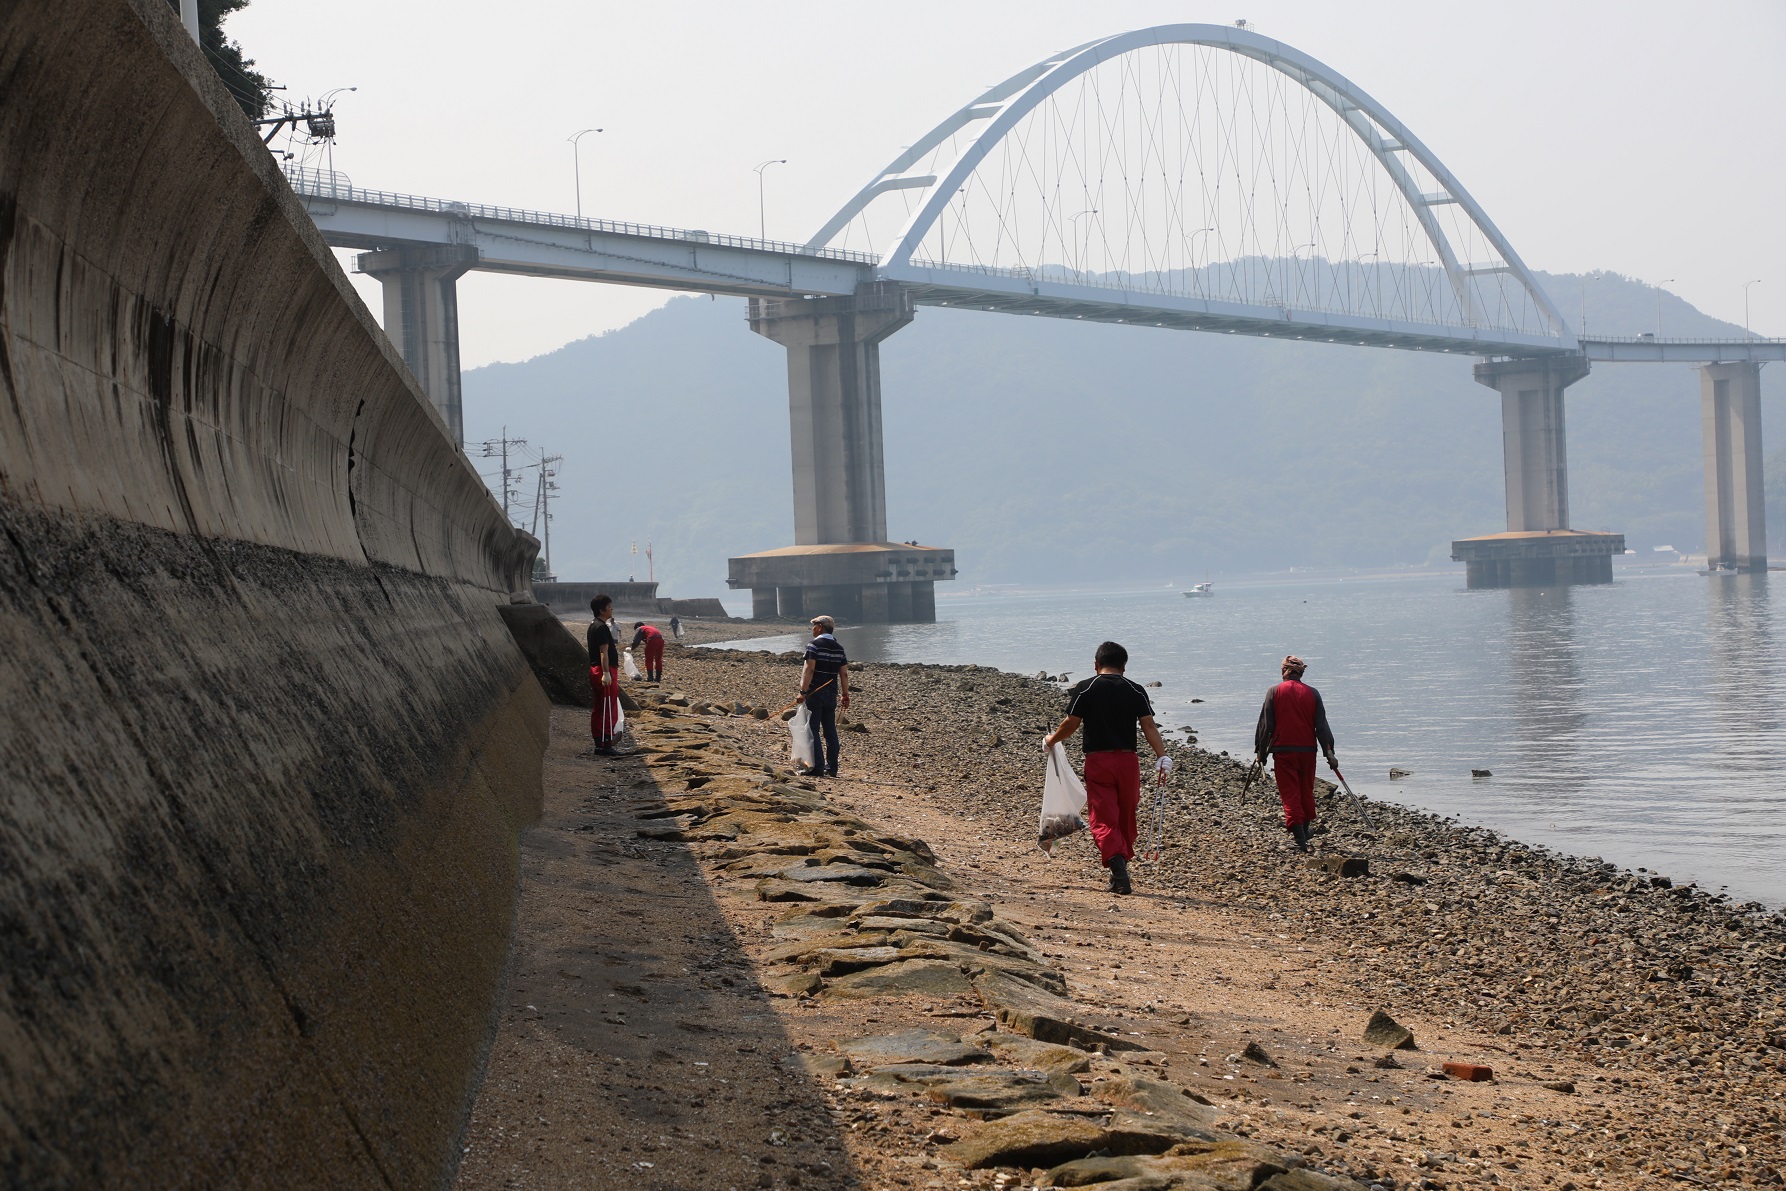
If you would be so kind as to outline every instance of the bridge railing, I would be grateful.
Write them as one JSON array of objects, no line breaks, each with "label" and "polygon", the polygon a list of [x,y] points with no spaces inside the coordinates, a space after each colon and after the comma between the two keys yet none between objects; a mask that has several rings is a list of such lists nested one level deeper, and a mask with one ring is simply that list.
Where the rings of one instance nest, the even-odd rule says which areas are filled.
[{"label": "bridge railing", "polygon": [[878,256],[846,249],[812,248],[802,244],[689,229],[616,221],[476,203],[471,203],[357,187],[341,172],[286,165],[285,174],[297,194],[305,198],[415,211],[464,219],[482,219],[505,223],[685,242],[871,265],[878,263]]}]

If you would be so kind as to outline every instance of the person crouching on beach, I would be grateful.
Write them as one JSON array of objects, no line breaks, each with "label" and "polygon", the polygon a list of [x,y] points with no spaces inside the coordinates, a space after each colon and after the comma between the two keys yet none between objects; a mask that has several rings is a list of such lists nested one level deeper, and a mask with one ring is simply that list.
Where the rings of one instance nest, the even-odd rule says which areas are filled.
[{"label": "person crouching on beach", "polygon": [[1071,737],[1083,725],[1084,776],[1087,796],[1089,828],[1110,876],[1110,891],[1125,896],[1133,891],[1127,864],[1133,859],[1136,838],[1140,783],[1137,737],[1138,726],[1155,754],[1156,780],[1163,785],[1174,766],[1155,724],[1153,708],[1144,688],[1125,677],[1128,652],[1119,644],[1108,640],[1097,648],[1094,660],[1096,673],[1069,690],[1065,719],[1044,740],[1044,752]]},{"label": "person crouching on beach", "polygon": [[633,626],[634,635],[629,645],[629,650],[638,647],[643,641],[644,647],[645,676],[647,681],[661,682],[665,647],[665,639],[661,631],[650,625],[636,621]]},{"label": "person crouching on beach", "polygon": [[1255,755],[1262,766],[1268,753],[1272,755],[1275,778],[1284,811],[1286,827],[1300,851],[1307,851],[1316,811],[1314,793],[1317,742],[1332,768],[1337,771],[1334,737],[1327,720],[1321,693],[1301,680],[1307,664],[1295,655],[1286,655],[1281,664],[1281,682],[1267,692],[1255,732]]},{"label": "person crouching on beach", "polygon": [[597,755],[620,756],[617,746],[621,739],[618,642],[612,622],[613,612],[611,596],[599,594],[590,601],[594,618],[587,635],[593,698],[591,729]]},{"label": "person crouching on beach", "polygon": [[850,707],[849,677],[846,654],[834,635],[835,623],[833,617],[820,615],[811,619],[812,639],[806,647],[799,695],[796,701],[806,704],[810,717],[810,730],[816,764],[803,772],[805,776],[837,776],[839,765],[839,739],[835,717],[839,706],[846,710]]}]

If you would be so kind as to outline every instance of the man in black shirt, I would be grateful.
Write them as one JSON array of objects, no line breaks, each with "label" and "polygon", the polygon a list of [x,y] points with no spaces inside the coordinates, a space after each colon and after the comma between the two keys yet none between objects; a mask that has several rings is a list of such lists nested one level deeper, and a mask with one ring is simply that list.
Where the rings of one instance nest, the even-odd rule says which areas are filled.
[{"label": "man in black shirt", "polygon": [[1174,766],[1154,722],[1153,709],[1143,687],[1124,677],[1128,655],[1122,645],[1106,640],[1095,653],[1095,675],[1070,689],[1065,719],[1044,740],[1045,752],[1084,727],[1085,780],[1090,830],[1110,875],[1110,891],[1123,895],[1132,891],[1128,865],[1134,854],[1140,787],[1137,735],[1138,725],[1156,756],[1156,779],[1163,784]]}]

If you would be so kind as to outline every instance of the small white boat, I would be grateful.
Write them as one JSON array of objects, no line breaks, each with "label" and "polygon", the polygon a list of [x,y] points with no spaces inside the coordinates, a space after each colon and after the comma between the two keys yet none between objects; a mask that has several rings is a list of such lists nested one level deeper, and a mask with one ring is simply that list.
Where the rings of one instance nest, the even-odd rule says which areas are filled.
[{"label": "small white boat", "polygon": [[1212,582],[1201,582],[1193,585],[1182,593],[1187,598],[1213,596]]}]

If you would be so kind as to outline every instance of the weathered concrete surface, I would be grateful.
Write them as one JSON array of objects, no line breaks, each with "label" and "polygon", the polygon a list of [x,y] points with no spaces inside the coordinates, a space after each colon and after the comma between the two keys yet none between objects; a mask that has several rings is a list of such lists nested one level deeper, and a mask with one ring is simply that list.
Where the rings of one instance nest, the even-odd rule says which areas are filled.
[{"label": "weathered concrete surface", "polygon": [[15,1186],[432,1186],[447,1178],[502,976],[515,897],[517,829],[537,812],[547,702],[497,612],[523,584],[535,546],[506,522],[324,247],[267,154],[161,0],[72,0],[0,7],[0,1051],[0,1184]]}]

